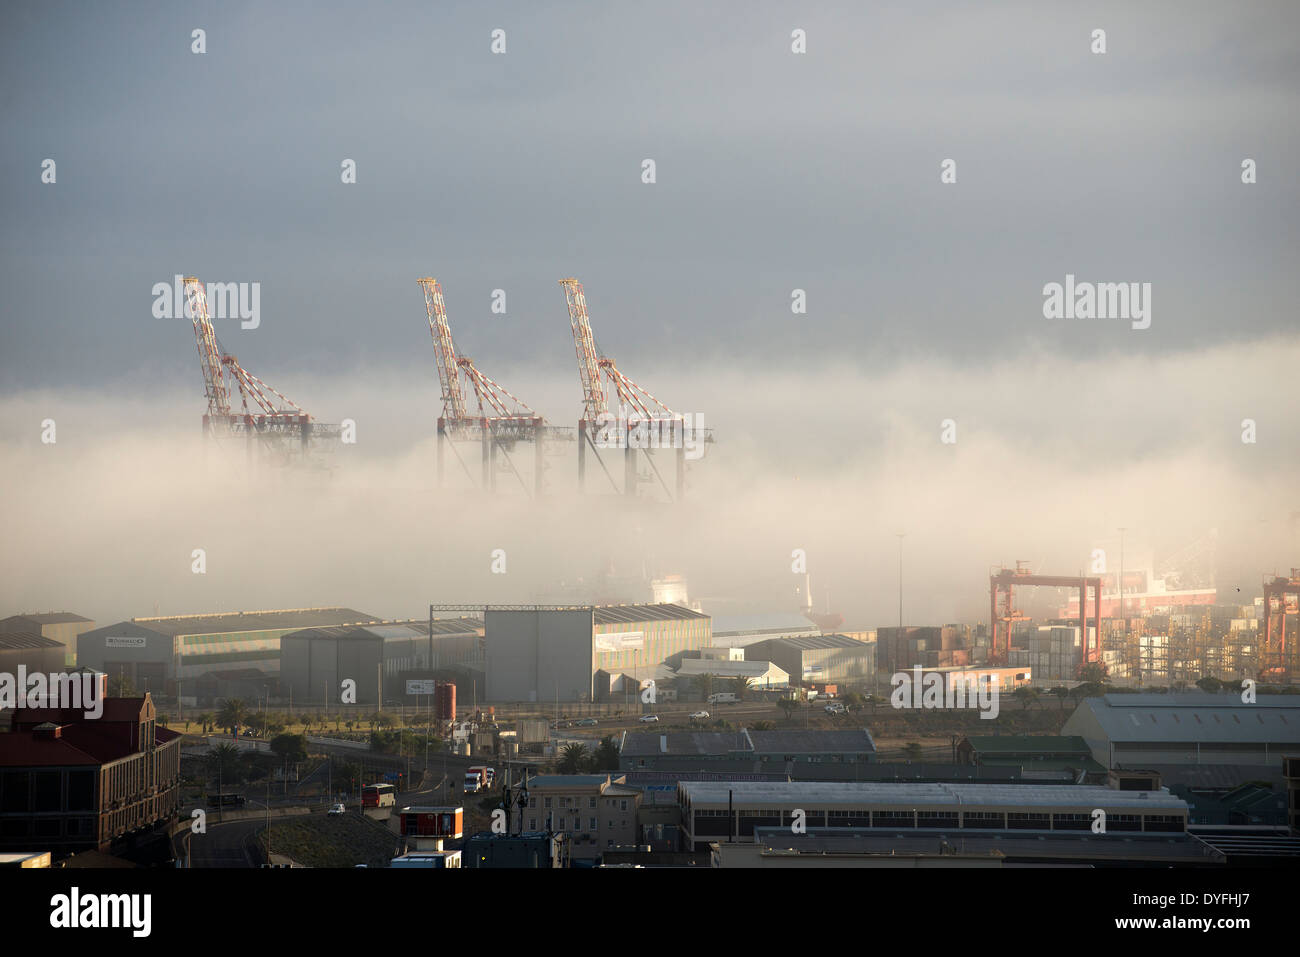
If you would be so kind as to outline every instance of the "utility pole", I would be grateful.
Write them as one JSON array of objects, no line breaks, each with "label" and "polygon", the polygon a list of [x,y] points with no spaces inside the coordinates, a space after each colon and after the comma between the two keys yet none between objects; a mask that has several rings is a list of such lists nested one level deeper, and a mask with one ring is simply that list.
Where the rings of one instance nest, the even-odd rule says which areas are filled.
[{"label": "utility pole", "polygon": [[900,642],[902,638],[903,620],[903,540],[906,534],[901,532],[897,534],[899,541],[899,637]]}]

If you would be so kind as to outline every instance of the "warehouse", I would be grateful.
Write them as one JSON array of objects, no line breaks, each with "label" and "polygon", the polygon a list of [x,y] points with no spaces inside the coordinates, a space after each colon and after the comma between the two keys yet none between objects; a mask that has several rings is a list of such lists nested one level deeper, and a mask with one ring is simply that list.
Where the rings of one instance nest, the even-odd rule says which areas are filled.
[{"label": "warehouse", "polygon": [[624,732],[620,742],[620,769],[626,771],[677,771],[687,768],[703,771],[736,769],[738,762],[754,762],[746,767],[747,771],[770,769],[789,773],[795,765],[818,764],[865,764],[875,760],[876,745],[866,728],[825,730],[782,729],[763,731],[742,728],[735,732],[670,732],[666,733]]},{"label": "warehouse", "polygon": [[682,661],[676,672],[679,696],[685,688],[690,695],[683,700],[703,700],[698,679],[705,674],[713,677],[712,688],[717,691],[730,691],[732,686],[724,683],[730,679],[743,678],[749,681],[752,689],[757,690],[786,688],[790,685],[791,674],[768,660],[724,660],[704,658],[689,658]]},{"label": "warehouse", "polygon": [[1090,831],[1094,809],[1105,811],[1108,832],[1184,833],[1190,812],[1187,803],[1164,790],[1138,791],[1088,785],[1034,785],[731,781],[715,782],[682,782],[677,786],[687,848],[702,851],[710,842],[735,838],[750,841],[759,827],[791,827],[800,811],[806,827],[885,829],[895,832],[925,829],[949,831]]},{"label": "warehouse", "polygon": [[837,634],[828,635],[783,637],[759,642],[746,647],[746,658],[769,660],[788,673],[795,682],[841,683],[873,681],[875,673],[875,645]]},{"label": "warehouse", "polygon": [[0,632],[0,674],[17,675],[21,666],[29,673],[55,673],[65,671],[64,646],[54,640],[35,633],[15,632]]},{"label": "warehouse", "polygon": [[46,613],[22,614],[0,619],[0,633],[10,633],[14,632],[39,635],[55,642],[62,646],[63,659],[61,664],[71,666],[76,664],[77,637],[95,627],[93,620],[69,612],[48,612]]},{"label": "warehouse", "polygon": [[1284,755],[1300,753],[1300,695],[1260,695],[1253,704],[1245,704],[1235,695],[1193,694],[1109,694],[1084,700],[1065,723],[1061,734],[1082,736],[1096,761],[1108,768],[1159,769],[1164,774],[1167,767],[1206,765],[1238,765],[1277,769]]},{"label": "warehouse", "polygon": [[671,656],[711,645],[711,617],[678,604],[649,604],[594,606],[489,606],[484,610],[488,702],[591,701],[595,691],[593,678],[597,671],[643,679],[662,675],[662,664]]},{"label": "warehouse", "polygon": [[280,639],[285,634],[308,627],[374,622],[376,618],[348,608],[315,608],[142,618],[137,618],[85,632],[77,637],[77,659],[79,664],[107,673],[112,677],[125,676],[137,691],[175,697],[179,680],[181,695],[188,694],[185,684],[209,672],[252,668],[277,677],[280,666]]},{"label": "warehouse", "polygon": [[375,624],[309,628],[287,634],[281,639],[280,694],[297,702],[318,704],[340,702],[341,683],[348,678],[356,682],[356,704],[379,704],[378,683],[382,674],[385,702],[416,703],[404,700],[406,679],[433,678],[436,672],[454,670],[480,671],[483,659],[483,623],[474,618],[395,621]]}]

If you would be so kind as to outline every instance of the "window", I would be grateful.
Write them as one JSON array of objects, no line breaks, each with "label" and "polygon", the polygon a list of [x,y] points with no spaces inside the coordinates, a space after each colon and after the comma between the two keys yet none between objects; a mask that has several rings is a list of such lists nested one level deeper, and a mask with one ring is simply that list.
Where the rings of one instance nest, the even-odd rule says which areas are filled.
[{"label": "window", "polygon": [[595,817],[591,817],[589,820],[589,830],[597,830],[599,826],[598,823],[598,819]]},{"label": "window", "polygon": [[589,808],[594,810],[597,806],[597,800],[594,796],[589,798]]},{"label": "window", "polygon": [[626,799],[622,799],[620,803],[620,811],[627,811],[628,807],[628,803]]},{"label": "window", "polygon": [[529,819],[529,829],[533,831],[537,831],[537,818],[533,817]]},{"label": "window", "polygon": [[544,800],[544,806],[547,810],[552,808],[552,798],[547,796]]}]

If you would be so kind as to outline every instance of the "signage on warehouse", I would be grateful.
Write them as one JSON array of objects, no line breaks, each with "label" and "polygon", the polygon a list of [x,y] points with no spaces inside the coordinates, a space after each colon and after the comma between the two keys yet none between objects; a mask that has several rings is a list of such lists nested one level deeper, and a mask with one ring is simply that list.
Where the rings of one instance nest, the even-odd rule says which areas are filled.
[{"label": "signage on warehouse", "polygon": [[144,637],[114,637],[110,636],[105,638],[105,647],[118,648],[145,648],[148,640]]},{"label": "signage on warehouse", "polygon": [[644,644],[642,631],[602,634],[594,636],[594,644],[597,651],[602,652],[620,652],[641,649]]},{"label": "signage on warehouse", "polygon": [[406,681],[406,695],[431,695],[436,693],[436,681],[431,679],[423,680],[416,680],[412,679]]}]

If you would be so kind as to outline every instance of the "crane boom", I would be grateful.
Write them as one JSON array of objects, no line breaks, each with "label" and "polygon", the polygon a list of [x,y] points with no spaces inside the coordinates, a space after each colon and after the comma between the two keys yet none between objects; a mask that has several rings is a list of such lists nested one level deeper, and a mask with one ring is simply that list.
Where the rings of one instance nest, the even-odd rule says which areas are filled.
[{"label": "crane boom", "polygon": [[442,394],[444,418],[455,421],[466,419],[466,408],[459,378],[459,367],[447,319],[441,286],[437,279],[426,277],[417,280],[424,293],[429,324],[434,343]]},{"label": "crane boom", "polygon": [[599,414],[607,409],[607,401],[600,370],[600,362],[589,320],[583,287],[580,281],[575,278],[559,280],[564,288],[584,394],[583,420],[594,421]]},{"label": "crane boom", "polygon": [[224,379],[221,356],[209,314],[204,285],[197,277],[185,277],[184,282],[184,297],[188,313],[192,319],[203,373],[209,416],[227,416],[231,414],[229,391]]}]

